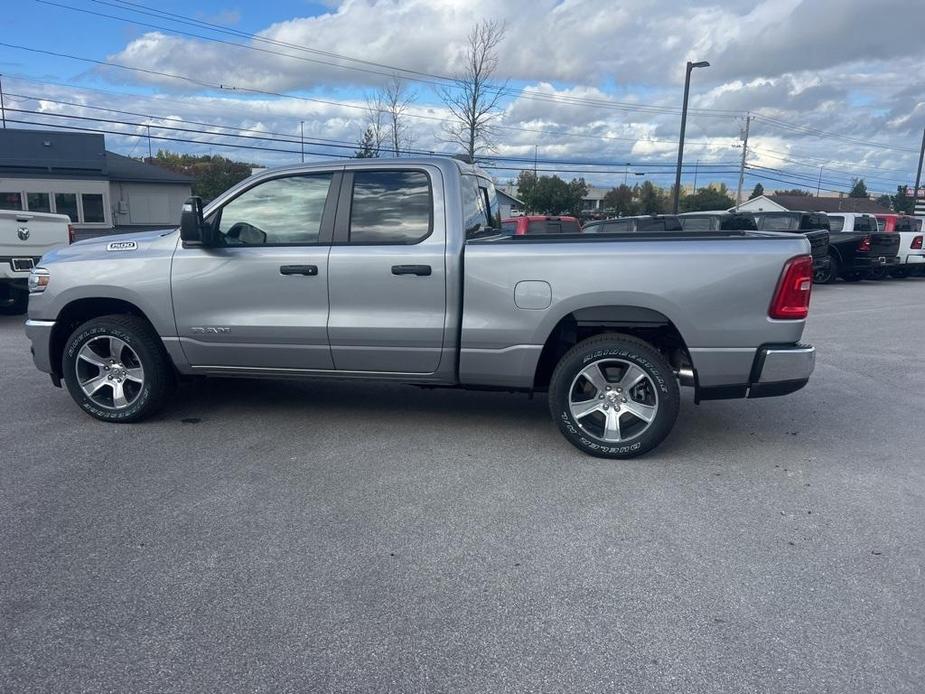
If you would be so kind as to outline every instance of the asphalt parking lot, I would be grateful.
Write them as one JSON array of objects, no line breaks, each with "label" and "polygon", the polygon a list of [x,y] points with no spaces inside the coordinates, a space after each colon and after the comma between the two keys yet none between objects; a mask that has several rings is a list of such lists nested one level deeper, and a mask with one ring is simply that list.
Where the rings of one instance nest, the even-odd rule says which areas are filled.
[{"label": "asphalt parking lot", "polygon": [[808,388],[787,398],[693,404],[688,393],[676,428],[664,446],[644,459],[613,463],[582,456],[557,433],[540,398],[380,385],[216,381],[182,388],[176,403],[153,422],[112,426],[90,419],[33,367],[19,317],[0,319],[0,691],[658,691],[919,692],[925,689],[925,414],[925,279],[816,287],[806,338],[820,351],[816,373]]}]

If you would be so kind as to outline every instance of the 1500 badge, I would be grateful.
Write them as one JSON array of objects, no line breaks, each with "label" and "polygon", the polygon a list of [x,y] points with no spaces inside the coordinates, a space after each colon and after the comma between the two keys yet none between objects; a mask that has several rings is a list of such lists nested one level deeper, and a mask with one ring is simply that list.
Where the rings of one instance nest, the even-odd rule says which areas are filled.
[{"label": "1500 badge", "polygon": [[107,246],[107,251],[131,251],[137,249],[137,243],[134,241],[115,241],[109,243]]}]

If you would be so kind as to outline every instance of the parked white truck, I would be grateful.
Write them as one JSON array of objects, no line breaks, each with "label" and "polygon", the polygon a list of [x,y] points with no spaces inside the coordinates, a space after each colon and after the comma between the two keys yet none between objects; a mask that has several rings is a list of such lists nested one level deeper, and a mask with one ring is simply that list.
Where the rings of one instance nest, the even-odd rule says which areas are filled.
[{"label": "parked white truck", "polygon": [[42,255],[57,247],[67,245],[73,240],[70,219],[67,215],[0,209],[0,314],[7,316],[26,313],[28,298],[28,279],[31,271],[38,263]]}]

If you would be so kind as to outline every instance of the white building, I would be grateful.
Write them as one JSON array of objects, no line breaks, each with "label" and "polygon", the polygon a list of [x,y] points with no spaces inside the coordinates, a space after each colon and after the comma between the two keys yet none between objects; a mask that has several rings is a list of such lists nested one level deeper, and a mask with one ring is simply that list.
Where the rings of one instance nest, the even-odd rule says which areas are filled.
[{"label": "white building", "polygon": [[182,204],[191,194],[191,178],[159,167],[106,151],[102,134],[0,128],[0,208],[68,214],[80,237],[167,227],[178,224]]}]

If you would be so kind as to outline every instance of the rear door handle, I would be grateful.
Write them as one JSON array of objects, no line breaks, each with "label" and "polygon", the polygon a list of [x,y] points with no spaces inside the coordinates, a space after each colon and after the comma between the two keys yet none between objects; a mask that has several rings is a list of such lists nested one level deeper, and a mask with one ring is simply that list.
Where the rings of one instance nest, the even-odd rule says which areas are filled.
[{"label": "rear door handle", "polygon": [[406,275],[429,276],[432,274],[432,268],[428,265],[396,265],[391,268],[392,275]]},{"label": "rear door handle", "polygon": [[280,267],[280,273],[284,275],[295,275],[314,276],[318,275],[318,267],[315,265],[284,265]]}]

